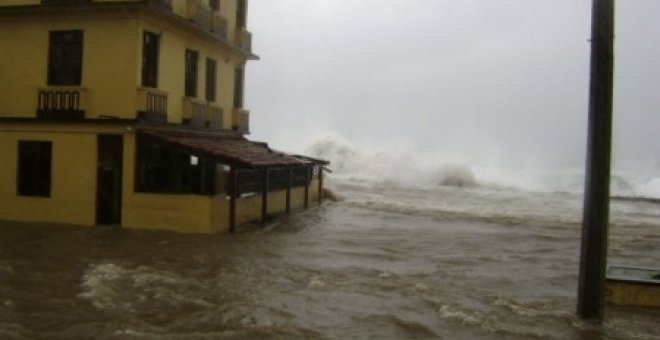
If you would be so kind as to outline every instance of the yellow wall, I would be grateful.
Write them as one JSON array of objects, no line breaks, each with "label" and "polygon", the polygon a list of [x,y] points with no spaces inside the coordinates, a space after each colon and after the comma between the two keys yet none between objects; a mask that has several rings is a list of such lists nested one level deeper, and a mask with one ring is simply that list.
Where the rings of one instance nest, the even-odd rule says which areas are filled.
[{"label": "yellow wall", "polygon": [[[75,13],[75,9],[30,15],[28,9],[20,16],[0,15],[0,117],[36,117],[38,89],[47,86],[47,68],[50,30],[84,30],[82,78],[81,87],[85,97],[86,119],[104,116],[133,119],[139,106],[138,89],[141,84],[142,37],[144,30],[161,34],[158,89],[168,94],[168,122],[181,123],[184,93],[185,49],[199,51],[197,98],[205,101],[206,58],[211,58],[217,61],[216,104],[224,109],[224,129],[231,129],[234,89],[234,69],[244,67],[245,58],[208,35],[199,31],[187,21],[156,11],[134,12],[104,8]],[[214,232],[227,230],[229,222],[229,202],[225,196],[174,195],[134,193],[135,139],[133,126],[52,123],[34,124],[0,123],[0,154],[4,162],[0,172],[0,219],[67,223],[85,225],[95,225],[96,204],[97,138],[99,133],[123,134],[124,138],[122,205],[122,225],[129,228],[163,229],[184,232]],[[16,195],[18,140],[43,140],[53,142],[51,198],[21,197]],[[261,216],[261,195],[255,195],[237,200],[237,224],[258,220]],[[237,0],[222,0],[220,12],[228,19],[228,40],[234,42],[235,33]],[[269,215],[285,211],[285,190],[268,194]],[[292,189],[291,208],[303,207],[304,189]],[[173,10],[185,18],[187,0],[173,0]],[[35,4],[33,0],[6,0],[3,5]],[[316,186],[315,182],[310,186],[309,205],[316,204]]]},{"label": "yellow wall", "polygon": [[[0,170],[0,219],[23,221],[66,223],[81,225],[93,225],[95,221],[96,181],[96,165],[97,159],[96,134],[83,132],[61,133],[44,131],[27,133],[21,132],[8,132],[0,129],[0,155],[2,155],[3,165]],[[51,194],[50,198],[17,196],[17,170],[18,140],[52,141],[52,149]]]},{"label": "yellow wall", "polygon": [[[122,226],[127,228],[167,230],[190,233],[209,233],[227,231],[229,224],[229,202],[225,195],[213,196],[140,193],[134,192],[135,158],[135,135],[132,130],[120,125],[112,127],[98,125],[90,126],[44,125],[0,125],[0,154],[4,160],[0,172],[0,219],[33,222],[55,222],[91,226],[96,222],[97,159],[97,137],[99,133],[124,134],[122,205]],[[51,198],[17,196],[16,192],[18,147],[18,140],[52,141],[53,150],[52,159]],[[262,196],[257,194],[237,199],[237,225],[261,219]],[[284,213],[286,205],[286,190],[268,193],[268,215]],[[301,209],[304,204],[304,188],[293,188],[291,195],[291,210]],[[317,205],[317,181],[312,181],[309,192],[309,206]]]},{"label": "yellow wall", "polygon": [[209,233],[214,231],[211,225],[211,200],[208,196],[152,194],[125,192],[123,206],[122,226],[127,228],[167,230],[190,233]]},{"label": "yellow wall", "polygon": [[[189,48],[199,52],[197,98],[205,99],[205,75],[206,57],[215,59],[217,63],[216,96],[215,104],[221,106],[224,112],[223,126],[231,129],[234,76],[234,69],[243,65],[245,60],[206,35],[197,31],[185,22],[166,20],[162,17],[144,13],[140,15],[118,12],[85,12],[78,15],[50,13],[46,16],[0,17],[0,97],[0,117],[34,117],[36,113],[38,89],[47,86],[48,40],[50,30],[84,29],[82,84],[86,95],[86,118],[109,116],[133,119],[139,106],[137,91],[141,84],[142,32],[146,30],[161,34],[161,39],[158,82],[158,90],[168,93],[168,122],[181,123],[184,89],[185,50]],[[221,10],[229,20],[230,32],[235,24],[235,14],[236,4],[234,0],[221,2]],[[174,0],[175,8],[187,2],[183,0]]]},{"label": "yellow wall", "polygon": [[[262,195],[256,194],[238,199],[236,206],[236,224],[240,225],[248,222],[261,221]],[[286,206],[286,190],[282,190],[268,193],[268,215],[276,215],[285,212]],[[304,207],[304,187],[292,188],[290,204],[292,211],[300,209]],[[309,208],[318,204],[318,181],[313,180],[309,188]]]},{"label": "yellow wall", "polygon": [[206,57],[216,60],[217,75],[216,80],[216,104],[222,107],[224,112],[223,123],[224,128],[231,128],[231,110],[233,102],[234,80],[234,68],[243,63],[228,51],[219,47],[217,43],[204,37],[179,29],[174,25],[153,19],[146,18],[140,22],[140,31],[148,31],[157,33],[164,32],[161,36],[158,89],[168,93],[168,121],[172,123],[181,123],[184,96],[185,60],[185,49],[195,50],[199,52],[197,83],[197,98],[205,101],[206,82]]},{"label": "yellow wall", "polygon": [[135,116],[135,105],[137,93],[135,84],[138,65],[137,34],[137,25],[135,20],[118,18],[108,19],[92,14],[77,17],[73,22],[70,15],[64,16],[53,14],[47,17],[27,19],[22,16],[21,20],[5,18],[0,19],[0,46],[2,50],[0,59],[0,117],[32,117],[36,115],[38,89],[47,85],[47,70],[49,31],[79,29],[84,30],[82,87],[86,89],[87,99],[87,118],[95,118],[103,115],[116,116],[126,118]]}]

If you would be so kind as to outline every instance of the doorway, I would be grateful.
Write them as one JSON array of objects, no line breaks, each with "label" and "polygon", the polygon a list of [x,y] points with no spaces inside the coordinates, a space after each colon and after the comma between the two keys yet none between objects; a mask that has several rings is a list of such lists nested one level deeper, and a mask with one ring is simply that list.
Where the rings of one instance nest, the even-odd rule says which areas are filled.
[{"label": "doorway", "polygon": [[123,136],[119,135],[98,135],[97,189],[96,220],[97,225],[121,225],[122,188],[123,150]]}]

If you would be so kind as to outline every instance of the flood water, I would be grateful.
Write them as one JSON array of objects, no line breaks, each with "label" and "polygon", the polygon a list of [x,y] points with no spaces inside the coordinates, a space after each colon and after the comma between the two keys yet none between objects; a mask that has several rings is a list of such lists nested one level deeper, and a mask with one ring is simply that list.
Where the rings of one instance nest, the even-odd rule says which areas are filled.
[{"label": "flood water", "polygon": [[[660,339],[660,310],[608,306],[603,326],[583,322],[574,316],[577,285],[581,197],[565,193],[536,193],[478,188],[471,189],[444,187],[425,189],[335,183],[331,185],[344,199],[272,222],[271,228],[237,235],[182,235],[169,233],[4,223],[0,229],[0,338],[5,339],[398,339]],[[614,201],[613,205],[609,263],[660,268],[660,204],[640,201]]]}]

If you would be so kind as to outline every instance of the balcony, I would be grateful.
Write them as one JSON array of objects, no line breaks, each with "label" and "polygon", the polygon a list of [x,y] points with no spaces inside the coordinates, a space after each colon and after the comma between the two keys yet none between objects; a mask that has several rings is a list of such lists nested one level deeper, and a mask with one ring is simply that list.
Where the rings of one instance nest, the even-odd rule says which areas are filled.
[{"label": "balcony", "polygon": [[37,118],[49,120],[81,120],[85,118],[86,98],[86,91],[83,87],[57,86],[54,87],[40,88],[38,92]]},{"label": "balcony", "polygon": [[223,127],[223,108],[215,104],[208,104],[207,111],[207,125],[210,129],[217,130],[221,130]]},{"label": "balcony", "polygon": [[213,12],[212,16],[211,29],[211,34],[215,37],[219,39],[227,39],[227,32],[228,22],[226,18],[218,12]]},{"label": "balcony", "polygon": [[206,126],[207,116],[206,111],[207,111],[205,102],[195,98],[187,97],[183,97],[182,118],[182,123],[190,126],[196,128],[205,128]]},{"label": "balcony", "polygon": [[236,108],[233,110],[232,125],[232,130],[233,130],[242,134],[250,134],[249,127],[249,111],[240,108]]},{"label": "balcony", "polygon": [[139,87],[138,90],[138,117],[141,121],[157,123],[166,123],[167,121],[168,94],[165,92],[150,88]]},{"label": "balcony", "polygon": [[236,44],[242,49],[247,52],[251,53],[252,49],[252,34],[244,28],[241,28],[236,30]]},{"label": "balcony", "polygon": [[213,10],[209,6],[205,4],[200,0],[186,0],[187,2],[186,13],[187,11],[187,19],[194,24],[200,29],[209,33],[212,29],[211,25],[213,20]]}]

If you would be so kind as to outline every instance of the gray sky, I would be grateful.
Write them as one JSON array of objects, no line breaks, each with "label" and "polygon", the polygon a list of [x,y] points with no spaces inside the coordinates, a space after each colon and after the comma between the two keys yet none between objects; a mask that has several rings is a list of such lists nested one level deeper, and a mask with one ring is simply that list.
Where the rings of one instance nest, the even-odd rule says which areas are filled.
[{"label": "gray sky", "polygon": [[[262,60],[248,64],[246,101],[251,113],[252,138],[269,141],[276,148],[298,151],[324,133],[336,134],[356,145],[384,150],[407,150],[428,158],[480,165],[505,164],[516,166],[556,167],[581,166],[585,153],[591,0],[252,0],[248,25],[254,34],[253,47]],[[643,167],[660,172],[660,0],[619,0],[617,6],[615,125],[615,156],[618,166]]]}]

